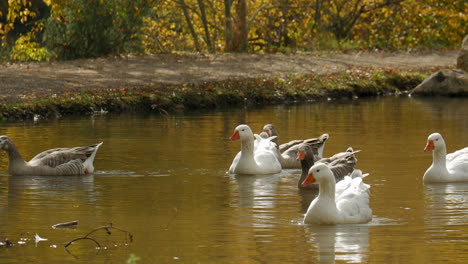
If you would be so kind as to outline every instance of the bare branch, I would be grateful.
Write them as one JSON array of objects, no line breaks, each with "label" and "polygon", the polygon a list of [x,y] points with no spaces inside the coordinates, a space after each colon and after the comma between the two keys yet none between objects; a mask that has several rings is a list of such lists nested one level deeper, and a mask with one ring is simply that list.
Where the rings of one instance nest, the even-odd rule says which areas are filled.
[{"label": "bare branch", "polygon": [[79,240],[90,240],[96,243],[96,245],[100,248],[101,248],[101,244],[100,246],[99,242],[92,238],[88,237],[82,237],[74,239],[65,245],[65,249],[66,248],[73,243]]},{"label": "bare branch", "polygon": [[247,24],[247,28],[250,28],[251,25],[255,19],[260,13],[261,12],[265,10],[277,9],[277,8],[296,9],[300,9],[315,8],[311,5],[298,6],[282,5],[277,5],[275,6],[262,6],[257,9],[253,14],[249,20]]},{"label": "bare branch", "polygon": [[65,245],[65,249],[66,248],[74,242],[80,240],[88,239],[93,241],[100,247],[101,247],[98,241],[97,241],[93,238],[89,237],[89,235],[90,235],[97,231],[101,230],[105,230],[108,235],[111,235],[111,231],[109,230],[116,230],[120,232],[122,232],[126,234],[126,239],[128,238],[130,242],[133,242],[133,235],[129,232],[125,230],[119,228],[113,227],[112,223],[107,224],[109,225],[99,227],[94,229],[88,233],[83,237],[78,238],[74,239]]}]

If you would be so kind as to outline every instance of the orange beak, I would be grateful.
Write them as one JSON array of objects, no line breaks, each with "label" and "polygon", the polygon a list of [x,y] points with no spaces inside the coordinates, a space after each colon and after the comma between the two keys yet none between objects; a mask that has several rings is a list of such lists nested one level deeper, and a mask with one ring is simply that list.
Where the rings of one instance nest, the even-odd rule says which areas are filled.
[{"label": "orange beak", "polygon": [[236,130],[231,136],[229,139],[232,140],[239,140],[240,138],[239,132]]},{"label": "orange beak", "polygon": [[432,140],[428,140],[426,147],[425,146],[424,151],[430,151],[434,149],[434,142]]},{"label": "orange beak", "polygon": [[305,151],[301,150],[299,150],[297,156],[297,160],[304,160],[305,158]]},{"label": "orange beak", "polygon": [[270,130],[266,129],[263,131],[267,133],[269,137],[271,137],[271,133]]},{"label": "orange beak", "polygon": [[305,187],[315,183],[316,181],[316,180],[313,175],[312,173],[309,173],[304,181],[302,182],[301,187]]}]

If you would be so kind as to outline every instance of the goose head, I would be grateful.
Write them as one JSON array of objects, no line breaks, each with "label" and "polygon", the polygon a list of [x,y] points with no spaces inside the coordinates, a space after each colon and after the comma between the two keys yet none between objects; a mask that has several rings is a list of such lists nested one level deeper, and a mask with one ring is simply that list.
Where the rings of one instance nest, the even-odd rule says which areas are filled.
[{"label": "goose head", "polygon": [[251,129],[248,125],[242,124],[236,127],[234,132],[229,139],[232,140],[239,140],[250,139],[248,138],[253,139],[254,137],[253,133]]},{"label": "goose head", "polygon": [[307,144],[306,144],[303,143],[298,146],[297,160],[305,160],[306,158],[313,157],[313,151],[311,147]]},{"label": "goose head", "polygon": [[313,165],[309,170],[309,172],[306,178],[302,183],[301,186],[304,187],[316,183],[320,183],[334,180],[334,176],[333,173],[326,164],[320,163]]},{"label": "goose head", "polygon": [[434,133],[428,136],[426,147],[425,146],[424,151],[428,151],[437,150],[445,147],[445,143],[443,137],[438,133]]},{"label": "goose head", "polygon": [[263,131],[267,133],[269,137],[274,136],[278,136],[278,134],[275,127],[271,124],[268,124],[263,127]]},{"label": "goose head", "polygon": [[6,151],[7,151],[14,145],[10,138],[7,136],[0,136],[0,149]]}]

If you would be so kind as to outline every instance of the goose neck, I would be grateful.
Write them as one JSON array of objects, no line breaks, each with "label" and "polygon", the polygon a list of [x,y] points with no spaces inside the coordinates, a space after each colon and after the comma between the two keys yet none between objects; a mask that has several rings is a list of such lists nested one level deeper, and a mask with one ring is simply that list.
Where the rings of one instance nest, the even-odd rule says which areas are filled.
[{"label": "goose neck", "polygon": [[319,192],[319,198],[321,199],[325,199],[330,200],[334,202],[335,200],[335,182],[333,181],[325,181],[327,182],[320,183]]},{"label": "goose neck", "polygon": [[443,149],[435,150],[433,152],[433,162],[434,166],[446,168],[446,154],[447,156],[446,150],[444,147]]},{"label": "goose neck", "polygon": [[10,163],[24,163],[24,161],[16,146],[12,143],[11,143],[7,151]]},{"label": "goose neck", "polygon": [[314,165],[314,163],[313,159],[307,159],[307,157],[303,160],[301,160],[301,166],[302,170],[300,178],[298,182],[298,187],[301,187],[302,182],[305,180],[308,174],[309,169]]},{"label": "goose neck", "polygon": [[244,155],[252,155],[253,157],[254,147],[254,140],[252,139],[243,139],[241,142],[241,153]]}]

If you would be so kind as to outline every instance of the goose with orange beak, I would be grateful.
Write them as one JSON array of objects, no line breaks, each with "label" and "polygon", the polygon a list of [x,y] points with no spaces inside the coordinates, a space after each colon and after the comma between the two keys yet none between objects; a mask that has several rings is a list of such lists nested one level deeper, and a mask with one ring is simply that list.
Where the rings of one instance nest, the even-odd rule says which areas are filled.
[{"label": "goose with orange beak", "polygon": [[423,181],[426,183],[435,182],[459,182],[468,181],[468,147],[459,150],[451,154],[447,154],[446,145],[442,136],[438,133],[433,133],[428,137],[426,146],[423,151],[432,151],[433,157],[432,165],[427,169],[423,177]]},{"label": "goose with orange beak", "polygon": [[[328,158],[323,158],[316,162],[319,163],[323,163],[328,165],[334,176],[336,181],[337,182],[341,181],[345,176],[350,174],[354,169],[357,163],[357,159],[354,154],[360,150],[354,151],[352,147],[349,147],[345,152],[341,152],[334,155]],[[298,182],[298,188],[314,189],[318,189],[318,185],[312,184],[307,184],[304,188],[302,185],[308,174],[310,167],[314,165],[314,156],[313,152],[312,147],[305,143],[298,144],[298,154],[297,159],[301,161],[302,171],[301,176]]]},{"label": "goose with orange beak", "polygon": [[271,141],[272,137],[264,138],[256,135],[255,137],[251,129],[248,125],[243,124],[239,126],[238,125],[229,139],[231,140],[240,140],[241,144],[241,150],[234,159],[230,167],[228,172],[232,174],[273,174],[281,172],[282,168],[275,153],[276,144]]},{"label": "goose with orange beak", "polygon": [[318,163],[311,167],[307,176],[301,185],[304,187],[313,184],[319,184],[319,194],[311,203],[305,215],[304,220],[304,224],[321,224],[325,225],[342,224],[355,224],[366,223],[372,220],[372,211],[369,205],[370,194],[369,190],[370,186],[364,183],[362,178],[368,175],[366,173],[364,176],[360,170],[355,170],[349,175],[344,177],[342,181],[336,183],[333,173],[327,165],[322,163]]},{"label": "goose with orange beak", "polygon": [[309,145],[312,149],[314,153],[314,159],[317,160],[321,159],[323,156],[323,152],[325,144],[329,137],[329,134],[324,134],[317,138],[312,138],[304,140],[293,140],[283,144],[279,145],[278,140],[278,133],[275,127],[271,124],[268,124],[263,127],[263,132],[267,133],[268,137],[276,137],[271,140],[277,145],[277,156],[280,163],[283,169],[301,169],[301,163],[297,160],[298,148],[300,144],[305,143]]}]

